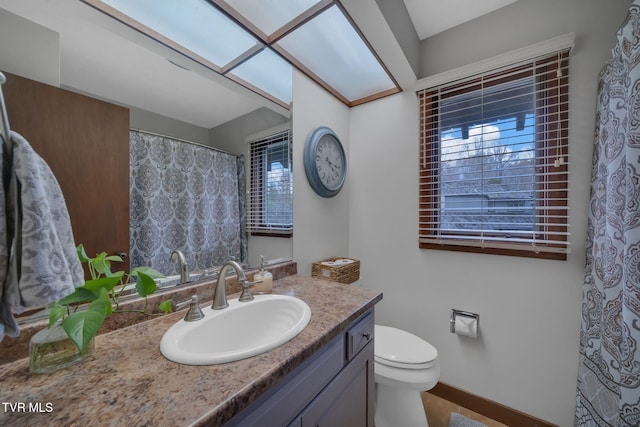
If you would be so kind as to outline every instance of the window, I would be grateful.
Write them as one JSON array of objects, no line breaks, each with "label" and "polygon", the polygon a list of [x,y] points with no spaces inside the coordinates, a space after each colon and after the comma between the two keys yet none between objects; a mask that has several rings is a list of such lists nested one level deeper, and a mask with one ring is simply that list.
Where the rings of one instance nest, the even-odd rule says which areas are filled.
[{"label": "window", "polygon": [[252,235],[264,235],[289,237],[292,233],[293,211],[292,163],[291,150],[290,131],[286,130],[265,138],[250,142],[250,199],[249,230]]},{"label": "window", "polygon": [[568,246],[568,50],[427,89],[418,92],[420,111],[420,182],[419,247],[427,249],[440,249],[558,259],[566,259]]}]

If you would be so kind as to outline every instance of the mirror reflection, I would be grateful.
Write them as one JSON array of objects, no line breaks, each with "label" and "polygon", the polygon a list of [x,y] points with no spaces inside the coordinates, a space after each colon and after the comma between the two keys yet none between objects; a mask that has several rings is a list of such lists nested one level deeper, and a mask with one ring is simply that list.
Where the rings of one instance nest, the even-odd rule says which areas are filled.
[{"label": "mirror reflection", "polygon": [[222,264],[231,258],[246,263],[248,256],[246,251],[247,237],[244,225],[246,216],[244,198],[245,192],[245,173],[244,156],[237,156],[185,141],[140,131],[130,131],[130,240],[130,261],[132,266],[150,265],[167,275],[175,269],[177,263],[169,261],[173,250],[180,250],[188,267],[194,272]]},{"label": "mirror reflection", "polygon": [[[31,138],[27,138],[46,161],[59,164],[59,174],[51,164],[61,184],[70,210],[90,212],[89,219],[71,219],[77,243],[84,243],[88,252],[128,253],[131,266],[149,265],[170,276],[180,274],[179,262],[170,262],[171,251],[181,250],[191,272],[203,272],[232,258],[252,267],[259,265],[261,254],[268,260],[292,258],[291,240],[267,235],[253,236],[246,230],[247,194],[250,190],[248,168],[249,144],[252,138],[267,136],[271,130],[290,125],[290,111],[220,76],[200,65],[110,19],[82,2],[61,2],[55,5],[48,1],[14,2],[1,0],[0,26],[12,30],[12,39],[25,40],[22,44],[1,43],[2,71],[126,109],[126,133],[132,145],[116,145],[104,139],[107,130],[90,128],[98,123],[107,128],[115,128],[110,115],[84,104],[72,111],[74,102],[61,95],[62,103],[68,107],[63,116],[76,118],[68,126],[53,118],[34,125],[39,133],[48,136],[40,152]],[[124,157],[132,167],[123,178],[111,179]],[[18,126],[20,120],[11,116],[28,115],[30,110],[9,107],[10,121]],[[120,205],[132,216],[131,225],[119,219]],[[97,141],[94,154],[86,154],[84,149],[92,144]],[[116,192],[125,195],[112,203],[108,197]],[[46,100],[40,92],[33,104],[43,104]],[[106,219],[95,219],[98,211],[106,211]],[[112,244],[117,234],[126,236]],[[93,198],[92,192],[101,192],[100,197]],[[62,140],[57,146],[50,138]]]}]

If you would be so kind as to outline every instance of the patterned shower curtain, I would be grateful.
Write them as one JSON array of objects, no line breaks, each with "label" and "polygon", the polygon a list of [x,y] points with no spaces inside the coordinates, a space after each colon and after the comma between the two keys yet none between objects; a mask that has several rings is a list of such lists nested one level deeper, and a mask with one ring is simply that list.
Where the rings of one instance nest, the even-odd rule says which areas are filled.
[{"label": "patterned shower curtain", "polygon": [[151,266],[166,275],[178,274],[178,267],[169,261],[171,252],[177,248],[184,253],[190,272],[220,265],[231,259],[241,262],[246,262],[247,239],[245,225],[245,178],[244,157],[231,155],[202,146],[170,138],[138,131],[130,131],[130,267]]},{"label": "patterned shower curtain", "polygon": [[575,423],[579,426],[640,426],[640,420],[640,274],[640,0],[636,0],[631,6],[628,19],[618,33],[618,42],[612,51],[613,58],[601,73],[598,95],[598,105],[587,240],[587,257],[583,295],[579,369]]}]

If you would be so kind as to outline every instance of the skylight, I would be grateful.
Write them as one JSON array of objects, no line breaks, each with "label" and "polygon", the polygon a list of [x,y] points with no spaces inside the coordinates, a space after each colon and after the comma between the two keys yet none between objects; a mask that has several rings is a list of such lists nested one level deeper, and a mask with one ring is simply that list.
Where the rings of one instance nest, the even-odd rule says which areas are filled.
[{"label": "skylight", "polygon": [[322,0],[299,0],[295,1],[271,0],[223,0],[226,4],[236,11],[249,22],[255,25],[264,35],[268,36],[274,34],[281,28],[301,15],[320,2]]},{"label": "skylight", "polygon": [[290,104],[292,100],[292,66],[270,49],[264,49],[258,54],[243,62],[226,75],[240,83],[247,82],[281,100],[287,104]]},{"label": "skylight", "polygon": [[92,6],[216,72],[233,80],[286,108],[290,108],[292,97],[292,65],[298,68],[346,104],[350,106],[400,91],[397,84],[352,23],[345,10],[337,0],[198,0],[82,0]]},{"label": "skylight", "polygon": [[289,34],[276,43],[273,47],[286,54],[290,55],[338,92],[340,96],[346,99],[346,103],[350,103],[373,94],[397,88],[380,63],[363,40],[357,33],[338,6],[334,5],[307,23]]},{"label": "skylight", "polygon": [[[141,24],[194,53],[210,61],[218,67],[222,67],[258,44],[258,40],[242,28],[204,0],[182,0],[178,2],[174,0],[104,0],[103,3],[110,6],[133,19]],[[210,42],[217,39],[217,43]]]}]

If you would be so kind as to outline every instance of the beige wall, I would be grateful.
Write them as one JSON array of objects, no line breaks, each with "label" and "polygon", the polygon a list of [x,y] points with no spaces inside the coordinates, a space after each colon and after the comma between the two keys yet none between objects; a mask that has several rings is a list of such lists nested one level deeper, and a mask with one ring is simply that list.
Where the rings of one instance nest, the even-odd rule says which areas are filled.
[{"label": "beige wall", "polygon": [[349,235],[349,198],[350,188],[354,175],[348,167],[344,188],[333,198],[322,198],[312,190],[306,178],[303,165],[304,144],[309,133],[316,127],[327,126],[334,130],[342,143],[349,162],[349,109],[342,103],[300,72],[294,70],[293,87],[293,109],[292,124],[294,176],[294,223],[293,250],[294,258],[297,262],[299,274],[310,275],[312,262],[332,256],[347,256]]}]

